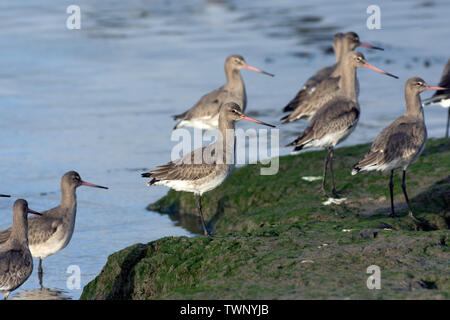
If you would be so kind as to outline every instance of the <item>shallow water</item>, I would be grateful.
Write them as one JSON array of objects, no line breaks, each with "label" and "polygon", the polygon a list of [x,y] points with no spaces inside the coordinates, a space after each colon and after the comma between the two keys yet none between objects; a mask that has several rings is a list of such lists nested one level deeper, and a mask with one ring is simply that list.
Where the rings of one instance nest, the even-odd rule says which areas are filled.
[{"label": "shallow water", "polygon": [[[0,192],[13,194],[14,198],[0,200],[0,227],[7,227],[11,220],[11,208],[15,197],[26,198],[34,210],[44,210],[58,205],[60,177],[68,170],[77,170],[86,181],[108,186],[110,190],[79,188],[76,231],[68,247],[44,261],[44,283],[49,292],[38,292],[37,272],[12,296],[27,298],[79,298],[82,289],[67,289],[68,265],[78,265],[81,270],[81,288],[99,273],[109,254],[128,245],[173,235],[193,235],[165,216],[146,211],[145,206],[164,195],[168,189],[161,187],[147,188],[138,173],[170,160],[172,119],[170,115],[181,113],[194,104],[201,95],[224,83],[223,63],[226,56],[232,53],[242,54],[250,64],[276,74],[273,78],[243,70],[248,96],[248,114],[278,126],[282,107],[293,97],[307,78],[320,67],[332,64],[334,59],[328,52],[333,33],[355,30],[363,41],[384,47],[384,52],[360,49],[371,63],[399,76],[397,80],[366,70],[358,70],[361,87],[360,101],[362,112],[358,128],[342,145],[372,141],[381,128],[404,112],[403,85],[407,78],[417,75],[436,85],[450,50],[447,24],[450,2],[421,0],[377,1],[381,7],[382,30],[366,29],[366,8],[372,1],[359,1],[345,7],[346,1],[317,1],[301,4],[294,0],[270,1],[193,0],[189,1],[97,1],[89,0],[77,1],[82,11],[82,30],[66,30],[66,3],[44,0],[35,5],[23,0],[0,5],[0,18],[2,22],[0,49]],[[426,108],[426,121],[430,137],[441,137],[444,133],[446,110],[438,107]],[[281,146],[290,141],[306,126],[304,121],[280,127]],[[254,128],[255,124],[238,124],[245,128]]]}]

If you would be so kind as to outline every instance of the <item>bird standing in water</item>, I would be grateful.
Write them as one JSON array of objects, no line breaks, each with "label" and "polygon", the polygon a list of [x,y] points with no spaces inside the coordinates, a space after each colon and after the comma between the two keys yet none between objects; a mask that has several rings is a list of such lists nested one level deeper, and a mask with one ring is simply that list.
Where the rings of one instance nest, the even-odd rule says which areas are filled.
[{"label": "bird standing in water", "polygon": [[31,253],[28,246],[28,238],[27,234],[28,228],[28,213],[39,215],[41,214],[28,208],[28,202],[22,199],[20,199],[15,201],[13,208],[13,224],[11,234],[7,242],[3,243],[0,252],[0,291],[5,292],[4,299],[6,300],[11,292],[15,290],[23,284],[28,279],[32,272],[33,268],[33,262]]},{"label": "bird standing in water", "polygon": [[[43,277],[42,260],[45,258],[58,252],[67,246],[71,239],[74,231],[77,206],[76,193],[76,189],[81,186],[86,186],[107,189],[108,188],[83,181],[78,173],[74,171],[69,171],[61,178],[61,191],[62,195],[60,205],[52,209],[42,212],[42,216],[30,218],[28,222],[28,234],[29,246],[32,256],[39,258],[39,264],[38,273],[40,285],[43,286]],[[12,233],[12,229],[10,228],[0,232],[0,245],[8,241]]]}]

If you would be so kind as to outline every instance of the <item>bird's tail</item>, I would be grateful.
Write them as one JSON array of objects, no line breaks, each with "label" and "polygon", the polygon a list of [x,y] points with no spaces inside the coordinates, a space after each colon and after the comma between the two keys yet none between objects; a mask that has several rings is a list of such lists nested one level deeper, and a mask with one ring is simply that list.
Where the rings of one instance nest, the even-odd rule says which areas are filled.
[{"label": "bird's tail", "polygon": [[310,142],[315,138],[312,136],[312,132],[310,128],[311,127],[307,127],[303,133],[296,139],[292,142],[286,145],[286,147],[295,146],[294,151],[293,149],[292,153],[295,153],[301,150]]},{"label": "bird's tail", "polygon": [[358,173],[363,170],[364,171],[371,171],[377,168],[379,164],[380,161],[382,161],[380,158],[380,153],[376,151],[374,152],[370,151],[364,155],[352,168],[351,174],[354,175]]},{"label": "bird's tail", "polygon": [[286,123],[289,122],[289,118],[288,120],[289,116],[289,115],[290,114],[286,115],[280,119],[282,123]]},{"label": "bird's tail", "polygon": [[359,165],[355,164],[352,168],[351,175],[355,175],[360,172],[361,168],[357,166]]},{"label": "bird's tail", "polygon": [[151,178],[153,179],[149,181],[148,180],[147,185],[150,186],[154,184],[158,181],[160,181],[153,177],[152,178],[152,173],[150,172],[145,172],[147,173],[142,173],[141,176],[143,178]]},{"label": "bird's tail", "polygon": [[185,112],[181,114],[175,115],[172,116],[174,120],[180,120],[184,119],[188,111]]}]

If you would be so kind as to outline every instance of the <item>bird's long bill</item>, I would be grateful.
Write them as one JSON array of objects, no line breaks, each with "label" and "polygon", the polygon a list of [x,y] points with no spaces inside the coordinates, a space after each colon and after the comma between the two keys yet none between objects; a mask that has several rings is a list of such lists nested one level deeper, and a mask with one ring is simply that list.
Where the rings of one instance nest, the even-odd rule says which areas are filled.
[{"label": "bird's long bill", "polygon": [[429,86],[428,84],[427,89],[428,90],[447,90],[450,88],[446,88],[437,86]]},{"label": "bird's long bill", "polygon": [[38,212],[31,209],[27,209],[29,210],[26,212],[37,215],[42,215],[42,214]]},{"label": "bird's long bill", "polygon": [[367,63],[363,65],[365,66],[364,67],[378,72],[389,76],[394,78],[398,79],[398,76],[396,76],[380,69],[374,66]]},{"label": "bird's long bill", "polygon": [[274,77],[274,74],[272,74],[257,68],[249,65],[247,64],[245,64],[242,68],[257,72],[268,75]]},{"label": "bird's long bill", "polygon": [[367,48],[378,50],[380,50],[384,51],[384,49],[383,48],[374,46],[366,43],[360,42],[359,45],[360,46]]},{"label": "bird's long bill", "polygon": [[0,197],[10,197],[12,196],[8,195],[0,194]]},{"label": "bird's long bill", "polygon": [[241,115],[241,120],[245,120],[253,122],[264,125],[275,128],[275,126],[270,124],[266,123],[263,122],[249,117],[244,115]]},{"label": "bird's long bill", "polygon": [[83,181],[81,185],[86,186],[93,187],[97,188],[108,189],[108,187],[104,187],[104,186],[97,185],[87,182]]}]

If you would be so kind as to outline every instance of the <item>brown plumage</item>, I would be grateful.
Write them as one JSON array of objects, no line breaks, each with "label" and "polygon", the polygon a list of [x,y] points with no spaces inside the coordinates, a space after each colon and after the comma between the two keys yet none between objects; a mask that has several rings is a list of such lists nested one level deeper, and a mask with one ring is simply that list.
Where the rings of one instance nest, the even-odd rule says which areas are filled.
[{"label": "brown plumage", "polygon": [[230,55],[225,62],[225,72],[227,81],[225,85],[205,95],[190,109],[181,114],[173,116],[174,119],[180,121],[175,125],[174,129],[180,128],[185,126],[198,128],[206,130],[213,130],[218,128],[218,120],[220,107],[229,102],[233,102],[240,106],[243,113],[246,108],[247,100],[245,86],[240,71],[242,69],[247,69],[272,76],[273,75],[247,64],[242,56],[238,55]]},{"label": "brown plumage", "polygon": [[321,147],[328,148],[328,152],[325,159],[322,186],[322,192],[328,196],[325,187],[327,169],[329,163],[331,178],[332,194],[337,195],[334,181],[333,166],[332,168],[334,147],[339,143],[347,138],[355,128],[359,119],[360,112],[359,105],[357,98],[355,83],[356,79],[356,69],[359,67],[365,67],[390,76],[397,77],[367,63],[363,55],[358,52],[351,51],[346,54],[342,61],[341,70],[341,76],[339,80],[339,89],[332,99],[315,113],[308,126],[300,136],[287,146],[295,146],[293,152],[299,151],[305,148],[316,147]]},{"label": "brown plumage", "polygon": [[427,136],[427,132],[424,120],[423,110],[419,94],[426,90],[438,90],[444,88],[429,86],[422,78],[414,77],[406,81],[405,88],[406,112],[401,116],[381,131],[374,141],[369,150],[358,163],[353,166],[352,175],[356,174],[361,171],[390,171],[391,175],[390,180],[391,216],[395,216],[393,197],[393,175],[395,169],[403,169],[402,183],[402,187],[409,210],[409,216],[416,220],[413,214],[406,190],[406,184],[405,180],[407,167],[419,157],[425,146]]},{"label": "brown plumage", "polygon": [[28,208],[28,204],[23,198],[15,201],[13,209],[13,223],[11,235],[7,242],[5,242],[0,250],[0,291],[5,292],[4,299],[7,299],[10,293],[19,287],[28,279],[32,272],[33,268],[33,260],[28,245],[28,239],[27,234],[28,228],[27,213],[40,214],[39,213]]},{"label": "brown plumage", "polygon": [[234,126],[234,122],[240,120],[247,120],[274,127],[273,126],[248,117],[243,114],[240,106],[235,103],[231,102],[222,106],[220,110],[218,125],[220,134],[216,142],[204,147],[195,150],[178,159],[157,167],[157,169],[142,174],[142,177],[151,179],[148,183],[149,186],[154,185],[164,185],[178,191],[192,192],[198,196],[198,210],[204,234],[208,236],[210,235],[203,217],[201,202],[202,194],[215,188],[225,180],[231,172],[234,166],[234,151],[235,145]]},{"label": "brown plumage", "polygon": [[[348,32],[345,34],[335,34],[334,48],[336,56],[336,64],[330,67],[323,68],[311,78],[307,82],[293,100],[285,107],[283,111],[292,111],[281,119],[282,123],[292,122],[301,119],[311,119],[318,110],[328,102],[332,100],[339,95],[339,87],[342,64],[342,59],[347,53],[352,51],[358,46],[363,46],[369,48],[381,50],[381,48],[372,46],[365,43],[360,42],[359,37],[355,32]],[[356,95],[359,96],[359,84],[356,78],[355,85]]]}]

